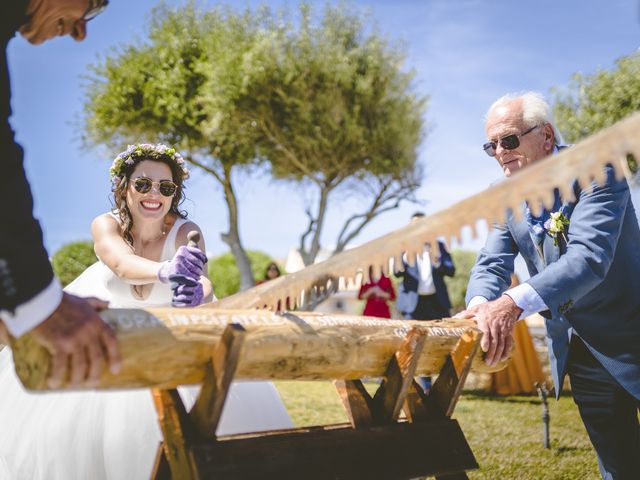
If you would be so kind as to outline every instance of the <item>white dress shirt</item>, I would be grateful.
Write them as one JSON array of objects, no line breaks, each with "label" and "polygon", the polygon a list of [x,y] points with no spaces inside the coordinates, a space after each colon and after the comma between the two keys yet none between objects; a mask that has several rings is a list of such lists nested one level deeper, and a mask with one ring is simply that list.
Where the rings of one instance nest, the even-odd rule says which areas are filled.
[{"label": "white dress shirt", "polygon": [[50,284],[43,290],[27,302],[25,302],[16,307],[15,311],[11,312],[7,310],[0,310],[0,317],[11,334],[17,338],[23,335],[37,326],[50,316],[59,306],[62,299],[62,289],[57,278],[55,276]]}]

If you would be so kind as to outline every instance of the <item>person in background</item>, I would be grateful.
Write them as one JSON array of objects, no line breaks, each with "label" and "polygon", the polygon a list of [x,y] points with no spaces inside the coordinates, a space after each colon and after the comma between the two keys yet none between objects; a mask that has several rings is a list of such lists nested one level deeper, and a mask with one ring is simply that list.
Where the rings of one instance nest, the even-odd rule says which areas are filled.
[{"label": "person in background", "polygon": [[[450,317],[451,303],[446,285],[444,281],[444,276],[455,276],[455,266],[453,260],[444,243],[438,239],[439,254],[436,263],[432,264],[430,256],[430,244],[425,244],[422,254],[417,256],[416,265],[409,265],[405,257],[403,260],[403,271],[395,273],[396,277],[403,278],[398,297],[397,308],[406,319],[421,320],[432,320]],[[427,377],[420,377],[420,383],[426,392],[431,386],[431,379]],[[415,212],[411,218],[411,223],[418,221],[426,215],[422,212]]]},{"label": "person in background", "polygon": [[[394,301],[396,297],[394,288],[390,279],[382,273],[377,280],[371,280],[361,285],[358,295],[358,299],[367,300],[362,315],[383,318],[391,318],[391,314],[388,302]],[[372,276],[372,269],[370,266],[369,273],[370,280]]]},{"label": "person in background", "polygon": [[264,277],[256,282],[256,285],[259,285],[263,283],[281,276],[281,272],[278,266],[275,262],[270,262],[267,266],[265,270]]},{"label": "person in background", "polygon": [[[417,256],[416,265],[412,266],[403,257],[403,271],[395,272],[396,277],[403,278],[398,298],[398,308],[405,319],[424,320],[429,320],[445,318],[450,315],[451,304],[444,277],[455,275],[455,264],[443,241],[438,241],[439,254],[436,263],[432,264],[429,253],[430,245],[426,244],[423,253]],[[415,212],[410,220],[412,224],[425,216],[424,212]]]}]

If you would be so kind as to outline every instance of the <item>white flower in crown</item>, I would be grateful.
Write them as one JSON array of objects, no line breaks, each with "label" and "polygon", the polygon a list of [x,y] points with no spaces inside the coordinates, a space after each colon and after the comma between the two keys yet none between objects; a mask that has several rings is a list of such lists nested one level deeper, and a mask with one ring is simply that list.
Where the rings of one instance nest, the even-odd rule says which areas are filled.
[{"label": "white flower in crown", "polygon": [[174,148],[161,144],[155,144],[143,143],[145,144],[128,145],[126,150],[118,154],[114,160],[110,169],[111,182],[114,187],[118,185],[119,181],[125,174],[125,168],[129,168],[136,164],[136,162],[145,159],[156,159],[160,157],[164,157],[173,161],[180,167],[178,171],[182,172],[181,181],[189,177],[189,172],[185,165],[184,159]]},{"label": "white flower in crown", "polygon": [[558,238],[560,234],[567,244],[568,243],[565,233],[571,221],[560,211],[550,213],[550,218],[544,223],[544,227],[548,235],[554,239],[554,245],[557,246],[558,244]]}]

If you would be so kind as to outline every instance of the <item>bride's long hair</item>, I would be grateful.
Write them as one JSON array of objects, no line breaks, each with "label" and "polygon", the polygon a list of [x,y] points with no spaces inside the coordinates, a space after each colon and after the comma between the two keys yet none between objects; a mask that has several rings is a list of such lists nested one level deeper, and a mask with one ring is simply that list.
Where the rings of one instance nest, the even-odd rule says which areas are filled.
[{"label": "bride's long hair", "polygon": [[129,210],[126,199],[130,178],[136,164],[143,160],[156,161],[168,165],[171,170],[173,182],[178,186],[173,197],[169,212],[175,215],[179,218],[187,218],[187,212],[178,208],[185,200],[183,176],[180,166],[168,156],[160,155],[153,158],[142,158],[129,168],[126,169],[125,174],[112,191],[112,197],[113,211],[119,218],[123,237],[126,242],[133,247],[133,239],[131,232],[133,225],[133,219]]}]

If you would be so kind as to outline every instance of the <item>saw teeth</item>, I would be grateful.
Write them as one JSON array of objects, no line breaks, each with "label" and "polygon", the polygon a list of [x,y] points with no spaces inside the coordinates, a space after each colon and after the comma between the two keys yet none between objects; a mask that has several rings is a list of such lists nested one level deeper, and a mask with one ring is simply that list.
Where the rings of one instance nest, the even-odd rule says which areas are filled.
[{"label": "saw teeth", "polygon": [[[620,179],[624,176],[640,183],[640,173],[630,171],[626,156],[630,154],[640,161],[640,112],[631,116],[548,159],[537,162],[512,177],[413,224],[405,226],[378,239],[351,250],[343,252],[321,264],[312,265],[292,275],[285,276],[282,281],[261,289],[262,297],[255,300],[255,293],[242,292],[218,302],[218,308],[245,308],[266,303],[266,298],[272,299],[277,296],[280,302],[285,302],[288,296],[292,309],[308,300],[310,287],[329,274],[338,277],[353,278],[358,268],[366,268],[361,277],[368,276],[368,264],[376,265],[375,271],[402,270],[402,253],[407,251],[407,261],[414,266],[416,262],[416,254],[422,252],[425,238],[430,239],[433,246],[438,235],[453,240],[464,237],[462,228],[468,225],[473,239],[486,232],[492,224],[504,225],[508,209],[516,221],[522,220],[524,199],[529,200],[531,211],[539,214],[543,203],[549,209],[553,207],[553,190],[557,187],[564,201],[576,201],[573,187],[576,180],[585,192],[591,189],[594,181],[602,184],[608,178],[604,168],[607,164],[613,164],[616,178]],[[325,289],[329,289],[330,282],[326,282]]]}]

